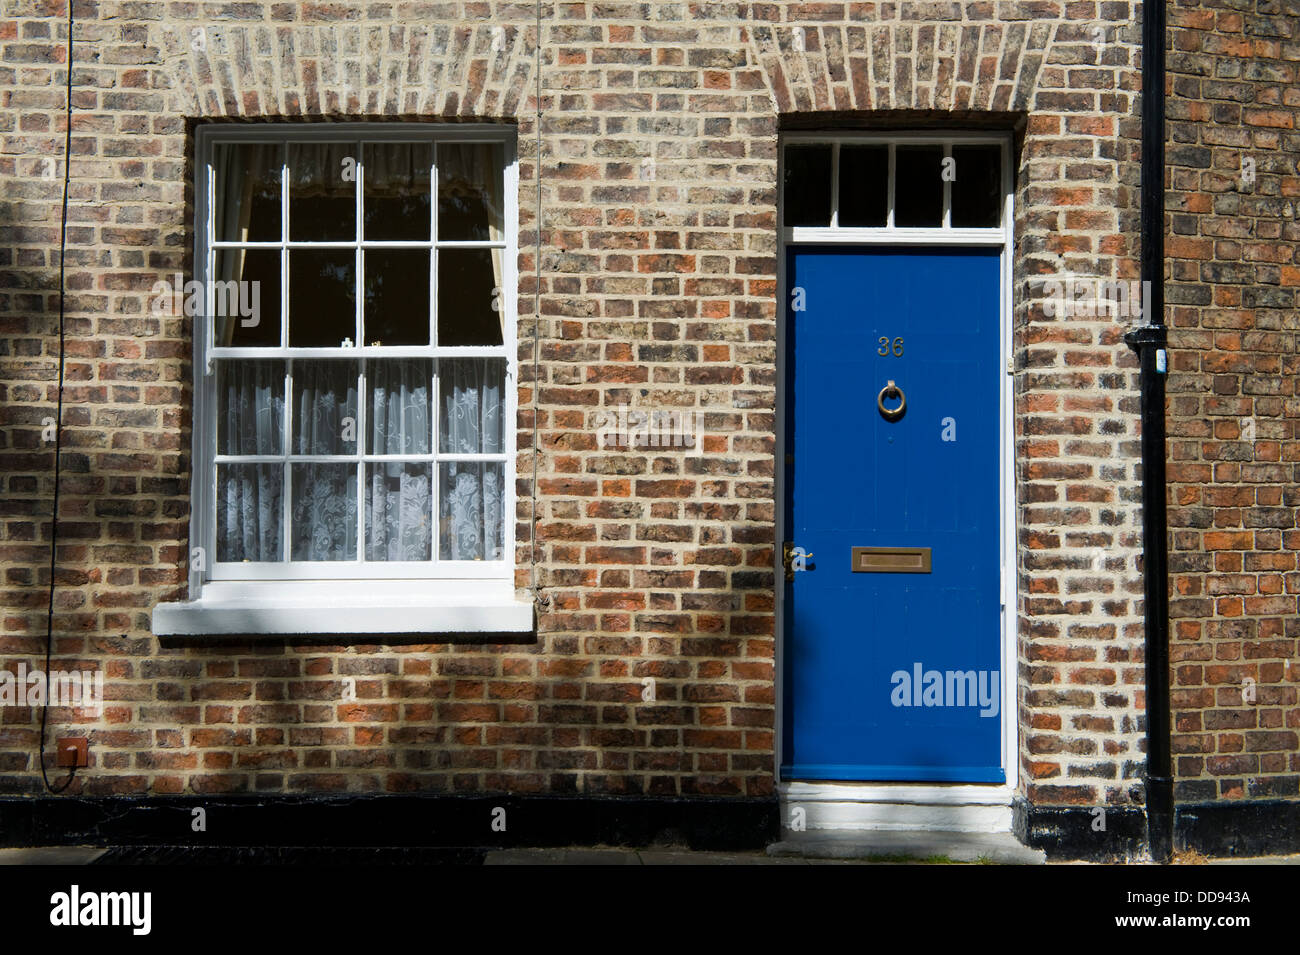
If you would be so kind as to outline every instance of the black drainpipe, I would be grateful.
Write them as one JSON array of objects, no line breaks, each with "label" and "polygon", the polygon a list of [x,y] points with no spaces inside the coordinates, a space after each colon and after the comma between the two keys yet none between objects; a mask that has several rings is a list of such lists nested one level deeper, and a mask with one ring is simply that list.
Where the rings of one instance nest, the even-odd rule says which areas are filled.
[{"label": "black drainpipe", "polygon": [[1153,861],[1166,864],[1172,856],[1174,812],[1171,753],[1171,715],[1169,682],[1165,384],[1167,331],[1163,323],[1165,116],[1165,0],[1145,0],[1143,7],[1142,58],[1141,235],[1141,276],[1144,291],[1150,288],[1150,308],[1144,317],[1148,323],[1125,334],[1125,342],[1138,352],[1140,361],[1145,637],[1147,766],[1145,791],[1149,850]]}]

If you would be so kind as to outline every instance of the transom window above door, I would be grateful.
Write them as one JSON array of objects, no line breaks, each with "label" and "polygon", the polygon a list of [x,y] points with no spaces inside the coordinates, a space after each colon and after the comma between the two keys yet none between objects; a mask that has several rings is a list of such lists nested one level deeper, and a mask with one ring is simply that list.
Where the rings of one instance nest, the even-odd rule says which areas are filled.
[{"label": "transom window above door", "polygon": [[196,276],[204,301],[196,317],[195,540],[204,542],[206,580],[439,577],[503,578],[510,574],[513,424],[514,138],[498,127],[367,124],[351,126],[204,127],[199,133],[199,235]]},{"label": "transom window above door", "polygon": [[1008,190],[1004,140],[996,136],[911,135],[861,134],[788,134],[782,141],[782,220],[786,239],[815,237],[817,230],[836,235],[850,230],[861,234],[918,232],[955,233],[1001,241]]}]

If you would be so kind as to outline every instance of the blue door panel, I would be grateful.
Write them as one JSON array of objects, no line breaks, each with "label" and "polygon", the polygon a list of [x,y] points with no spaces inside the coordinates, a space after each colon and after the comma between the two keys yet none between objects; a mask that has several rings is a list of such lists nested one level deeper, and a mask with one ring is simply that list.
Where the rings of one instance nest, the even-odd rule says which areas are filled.
[{"label": "blue door panel", "polygon": [[[1002,782],[999,500],[999,325],[1000,255],[997,249],[848,249],[841,247],[798,247],[788,250],[786,453],[786,538],[813,555],[786,586],[783,779]],[[850,555],[854,547],[931,547],[931,573],[853,573]],[[877,395],[890,379],[904,391],[908,410],[892,424],[877,411]]]}]

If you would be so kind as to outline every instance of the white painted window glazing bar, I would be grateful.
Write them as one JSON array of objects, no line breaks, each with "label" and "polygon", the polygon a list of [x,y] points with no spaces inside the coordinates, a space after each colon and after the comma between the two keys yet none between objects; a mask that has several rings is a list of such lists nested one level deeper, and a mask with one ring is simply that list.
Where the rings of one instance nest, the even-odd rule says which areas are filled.
[{"label": "white painted window glazing bar", "polygon": [[840,143],[831,143],[832,162],[831,167],[831,205],[830,228],[838,228],[840,169]]},{"label": "white painted window glazing bar", "polygon": [[[430,173],[430,227],[431,247],[430,251],[429,334],[430,347],[438,348],[438,303],[437,299],[439,258],[438,245],[439,170],[442,165],[441,142],[433,142],[433,167]],[[441,535],[439,531],[440,496],[441,490],[441,467],[435,462],[430,467],[430,496],[431,558],[436,566],[441,560]],[[436,358],[433,362],[431,389],[432,412],[430,416],[430,451],[436,454],[439,449],[441,400],[441,364]]]},{"label": "white painted window glazing bar", "polygon": [[[500,462],[508,460],[508,455],[494,452],[458,452],[456,453],[406,454],[394,455],[366,454],[361,456],[346,454],[326,454],[292,455],[289,463],[334,463],[362,461],[367,462]],[[279,463],[285,459],[280,455],[217,455],[217,463]]]},{"label": "white painted window glazing bar", "polygon": [[[366,559],[366,530],[365,497],[367,488],[366,475],[367,469],[363,459],[368,435],[367,353],[360,356],[357,372],[357,391],[356,426],[352,464],[356,480],[355,504],[356,512],[356,550],[354,561],[359,563]],[[359,139],[355,143],[355,169],[354,186],[356,260],[354,286],[356,331],[353,340],[354,349],[361,347],[366,341],[364,321],[366,279],[364,237],[364,206],[363,202],[365,169],[363,142]]]},{"label": "white painted window glazing bar", "polygon": [[355,358],[366,356],[381,358],[445,358],[508,357],[506,350],[501,346],[455,346],[437,347],[411,345],[406,346],[320,347],[301,346],[286,348],[251,346],[218,348],[214,357],[229,359],[297,358],[302,359]]},{"label": "white painted window glazing bar", "polygon": [[[282,512],[282,525],[280,563],[288,562],[292,556],[291,546],[293,490],[289,460],[293,430],[292,426],[294,406],[293,396],[294,376],[293,357],[287,355],[285,361],[286,376],[284,396],[284,435],[282,441],[282,459],[280,467],[282,484],[281,502]],[[289,345],[289,206],[290,174],[288,156],[289,145],[287,141],[280,143],[281,159],[281,210],[280,215],[281,233],[279,294],[280,298],[280,347],[287,350]]]},{"label": "white painted window glazing bar", "polygon": [[358,247],[369,248],[426,249],[436,245],[445,248],[464,248],[505,249],[508,245],[502,241],[482,240],[446,240],[438,242],[419,240],[385,240],[371,239],[358,242],[342,240],[293,240],[284,242],[258,241],[243,242],[231,240],[213,242],[213,249],[277,249],[283,246],[290,248],[351,250]]},{"label": "white painted window glazing bar", "polygon": [[283,383],[285,400],[282,427],[281,454],[278,461],[282,483],[282,535],[280,561],[288,561],[291,556],[289,536],[292,530],[291,513],[291,503],[292,483],[290,479],[290,467],[293,403],[293,359],[288,359],[285,363]]},{"label": "white painted window glazing bar", "polygon": [[888,156],[888,181],[887,185],[888,195],[888,208],[886,224],[886,230],[893,230],[895,226],[896,186],[896,144],[892,141],[887,144]]},{"label": "white painted window glazing bar", "polygon": [[[439,171],[442,161],[441,143],[436,141],[432,144],[433,164],[430,173],[430,246],[429,339],[429,345],[435,348],[438,344],[438,303],[437,299],[439,258],[438,253],[438,238]],[[434,384],[437,384],[438,369],[435,362],[434,375]],[[433,437],[436,441],[437,433],[435,423]]]},{"label": "white painted window glazing bar", "polygon": [[[953,183],[947,175],[941,175],[943,192],[942,223],[942,228],[951,229],[951,210],[952,188]],[[941,170],[950,167],[954,176],[958,174],[952,155],[952,142],[944,142],[943,147],[943,161],[941,165]]]},{"label": "white painted window glazing bar", "polygon": [[357,424],[354,445],[357,451],[346,458],[352,462],[357,484],[356,493],[357,552],[355,559],[359,562],[366,560],[365,545],[367,528],[365,510],[367,483],[367,461],[364,453],[368,436],[368,390],[367,359],[362,357],[358,374],[357,409]]},{"label": "white painted window glazing bar", "polygon": [[874,228],[842,228],[794,227],[781,230],[781,239],[786,242],[804,243],[811,242],[860,244],[927,244],[983,245],[996,246],[1004,242],[1003,229],[962,229],[916,228],[896,229]]}]

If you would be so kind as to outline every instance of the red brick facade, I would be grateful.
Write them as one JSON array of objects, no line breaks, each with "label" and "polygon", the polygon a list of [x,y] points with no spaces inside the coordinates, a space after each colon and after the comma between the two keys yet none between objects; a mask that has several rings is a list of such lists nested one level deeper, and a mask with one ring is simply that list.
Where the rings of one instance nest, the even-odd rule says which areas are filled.
[{"label": "red brick facade", "polygon": [[[777,148],[782,125],[994,128],[1016,131],[1013,283],[1017,579],[1019,792],[1033,804],[1117,805],[1141,800],[1143,677],[1136,363],[1114,318],[1047,317],[1034,280],[1068,275],[1137,278],[1139,4],[1039,3],[542,3],[517,3],[78,3],[68,243],[67,351],[55,630],[55,659],[105,670],[108,702],[102,720],[83,720],[92,762],[73,786],[84,795],[415,791],[773,795],[777,704],[773,558],[777,317]],[[520,161],[517,584],[526,597],[535,550],[542,597],[535,640],[518,645],[263,637],[160,641],[149,629],[154,604],[185,597],[189,543],[191,340],[186,320],[150,314],[149,289],[178,270],[191,273],[195,123],[328,120],[491,121],[517,125]],[[1179,772],[1185,798],[1296,793],[1294,725],[1295,494],[1288,484],[1294,219],[1293,100],[1283,20],[1197,5],[1172,9],[1170,385]],[[41,431],[55,404],[65,7],[32,0],[0,27],[0,486],[0,668],[39,664],[44,652],[53,454]],[[705,412],[705,454],[614,453],[596,447],[595,414],[629,400]],[[39,794],[38,711],[0,709],[0,794]],[[1233,186],[1242,148],[1259,159],[1254,191]],[[1246,674],[1259,681],[1258,705],[1233,700]],[[1258,420],[1253,452],[1237,433],[1244,415]],[[50,737],[77,722],[53,710]],[[356,703],[340,700],[346,677],[356,678]],[[644,678],[656,679],[656,701],[641,701]]]},{"label": "red brick facade", "polygon": [[1243,10],[1213,3],[1184,3],[1171,8],[1169,168],[1167,255],[1171,366],[1169,381],[1169,456],[1172,595],[1171,621],[1177,798],[1187,801],[1296,797],[1300,792],[1300,711],[1297,707],[1298,567],[1297,415],[1295,330],[1300,269],[1296,205],[1300,195],[1296,158],[1300,143],[1300,97],[1295,86],[1300,17],[1294,3],[1260,3]]}]

